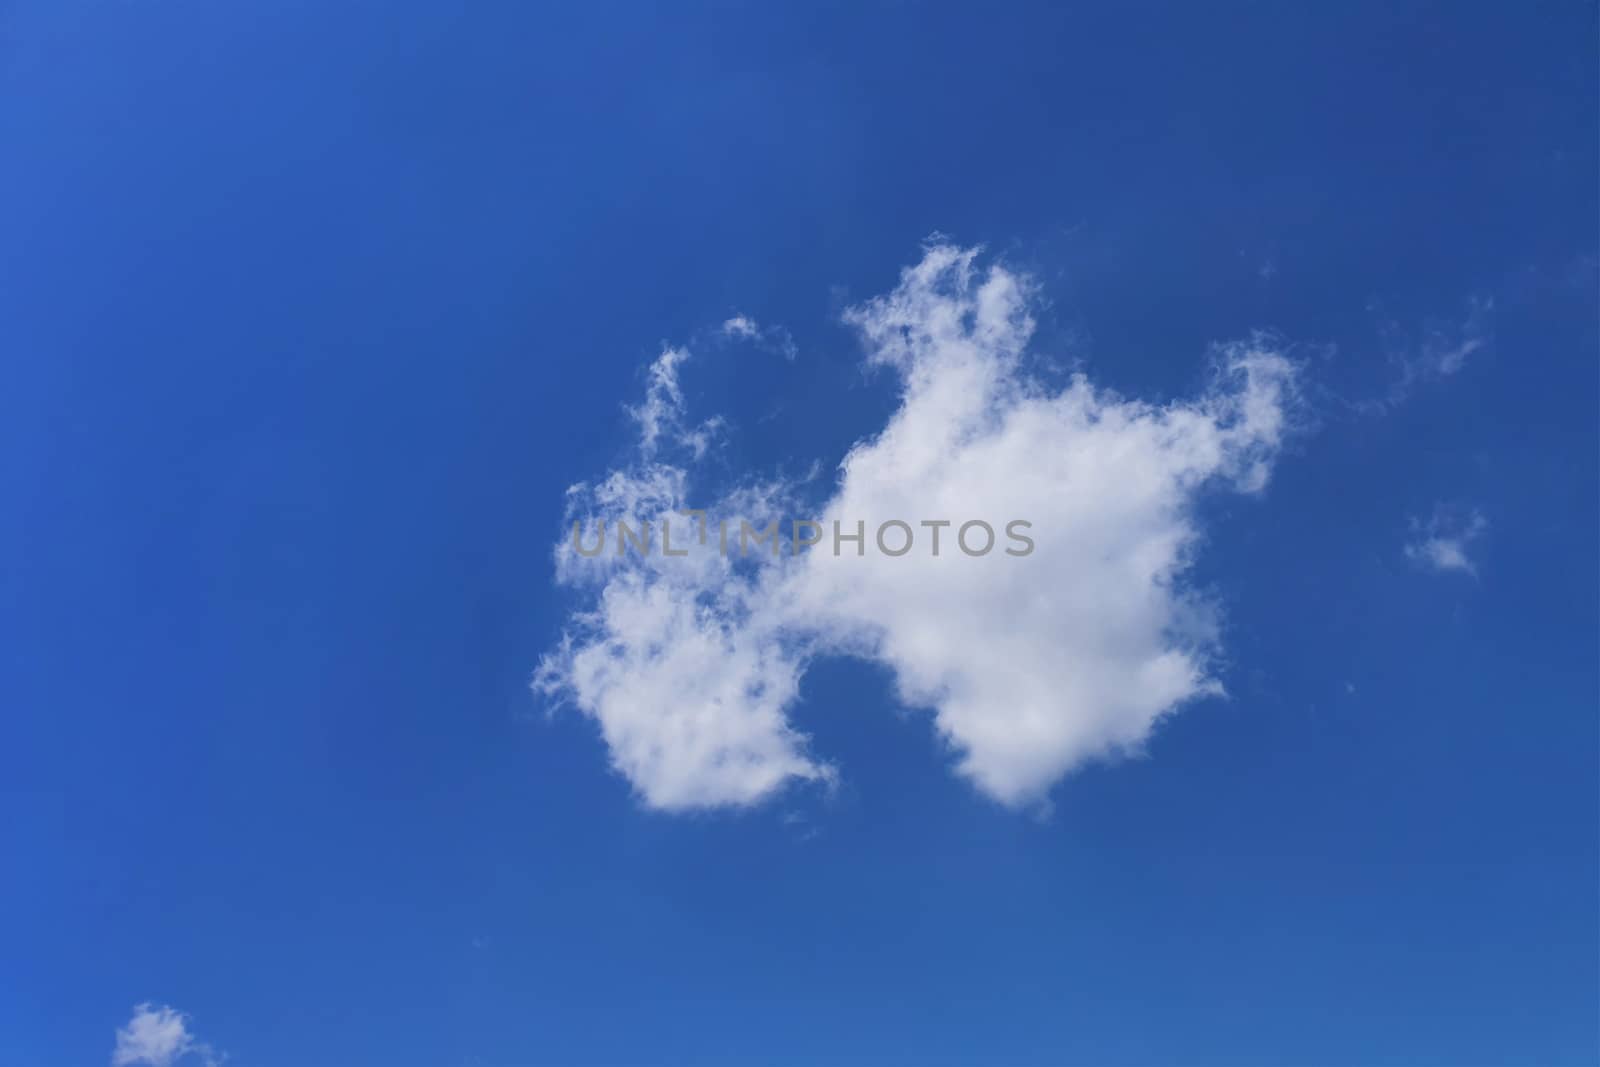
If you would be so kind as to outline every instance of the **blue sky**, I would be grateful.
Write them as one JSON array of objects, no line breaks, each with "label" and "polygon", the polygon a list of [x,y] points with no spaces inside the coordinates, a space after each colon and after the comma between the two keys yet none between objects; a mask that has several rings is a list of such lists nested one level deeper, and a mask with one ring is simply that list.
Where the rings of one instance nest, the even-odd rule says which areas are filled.
[{"label": "blue sky", "polygon": [[[1041,5],[582,6],[18,3],[0,11],[0,303],[7,385],[0,392],[0,639],[0,1059],[9,1064],[466,1065],[599,1064],[1592,1064],[1597,1048],[1597,280],[1595,4]],[[727,504],[757,486],[818,516],[889,499],[1037,501],[1041,550],[956,593],[915,560],[838,580],[790,561],[706,583],[632,567],[595,580],[559,570],[577,483],[638,485],[677,470],[694,505]],[[656,669],[685,637],[639,646],[617,618],[585,622],[610,582],[728,611],[740,637],[678,673]],[[710,754],[672,749],[660,724],[747,667],[773,683]],[[946,390],[985,428],[912,478],[907,450],[959,424],[915,391],[971,371],[998,387]],[[628,654],[599,682],[574,667],[585,642]],[[1145,667],[1171,653],[1195,670],[1155,685]],[[665,418],[654,453],[640,439],[646,410]],[[1135,544],[1169,552],[1130,579]],[[1024,393],[1052,415],[1021,433]],[[966,334],[928,326],[953,308]]]}]

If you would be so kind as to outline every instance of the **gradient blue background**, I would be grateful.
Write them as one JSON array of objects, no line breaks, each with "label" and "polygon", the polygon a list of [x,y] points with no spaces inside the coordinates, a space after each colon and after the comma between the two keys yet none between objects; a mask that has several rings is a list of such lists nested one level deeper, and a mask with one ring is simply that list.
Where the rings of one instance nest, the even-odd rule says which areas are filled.
[{"label": "gradient blue background", "polygon": [[[1595,4],[822,5],[234,4],[10,1],[0,16],[0,1061],[22,1067],[103,1063],[134,1002],[171,1002],[240,1067],[591,1064],[1585,1064],[1597,1054],[1597,100]],[[737,310],[792,330],[799,359],[710,351],[685,374],[694,409],[735,420],[734,457],[751,469],[837,458],[892,408],[893,381],[864,374],[838,309],[885,289],[935,229],[1036,273],[1049,299],[1040,344],[1080,358],[1096,381],[1153,400],[1194,391],[1207,344],[1266,326],[1307,347],[1319,425],[1287,453],[1265,498],[1215,500],[1198,575],[1226,604],[1229,699],[1192,706],[1158,732],[1147,759],[1080,772],[1057,789],[1050,819],[1002,812],[953,776],[924,716],[895,713],[884,676],[848,662],[814,670],[795,718],[846,777],[836,798],[799,794],[752,813],[675,818],[641,812],[583,717],[546,717],[525,682],[570,605],[549,574],[564,488],[617,459],[646,360]],[[1354,415],[1347,403],[1383,395],[1428,329],[1460,324],[1473,297],[1494,299],[1493,344],[1383,417]],[[1479,506],[1492,523],[1477,578],[1423,573],[1403,557],[1407,518],[1445,499]]]}]

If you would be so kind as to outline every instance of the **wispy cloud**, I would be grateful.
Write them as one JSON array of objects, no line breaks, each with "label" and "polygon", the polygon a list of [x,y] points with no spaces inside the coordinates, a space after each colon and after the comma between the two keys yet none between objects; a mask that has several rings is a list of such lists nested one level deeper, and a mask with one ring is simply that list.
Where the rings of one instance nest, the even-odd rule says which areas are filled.
[{"label": "wispy cloud", "polygon": [[170,1007],[144,1003],[135,1007],[128,1023],[116,1032],[116,1042],[111,1061],[112,1067],[170,1067],[183,1062],[198,1063],[216,1067],[225,1057],[201,1040],[191,1031],[188,1016]]},{"label": "wispy cloud", "polygon": [[[850,654],[886,665],[904,705],[927,710],[964,776],[983,793],[1009,806],[1041,803],[1059,778],[1087,761],[1137,752],[1161,718],[1195,698],[1222,693],[1211,667],[1218,641],[1216,604],[1184,581],[1202,536],[1193,504],[1206,491],[1256,492],[1264,488],[1296,407],[1296,369],[1265,336],[1218,346],[1210,354],[1212,383],[1194,399],[1156,406],[1099,389],[1080,374],[1059,390],[1048,388],[1023,371],[1035,298],[1031,282],[999,265],[980,267],[977,250],[931,246],[892,291],[847,312],[871,362],[901,379],[900,405],[880,431],[844,456],[832,494],[812,500],[805,484],[756,480],[715,501],[691,501],[695,473],[644,459],[569,497],[570,516],[675,522],[675,538],[693,529],[675,510],[696,505],[733,524],[792,515],[871,530],[887,519],[948,521],[942,554],[814,551],[737,559],[704,552],[682,559],[633,556],[575,563],[565,542],[557,547],[558,575],[586,598],[559,647],[541,661],[535,689],[570,701],[597,722],[617,768],[651,807],[672,809],[756,803],[795,781],[829,782],[838,774],[788,722],[808,662],[821,655]],[[1028,519],[1037,549],[1026,558],[964,555],[951,544],[962,521]]]},{"label": "wispy cloud", "polygon": [[1462,370],[1470,357],[1491,345],[1494,301],[1486,296],[1469,300],[1466,314],[1461,320],[1449,323],[1433,322],[1424,329],[1420,338],[1406,338],[1395,323],[1386,324],[1384,332],[1391,350],[1390,362],[1396,368],[1394,380],[1382,396],[1355,404],[1356,408],[1369,414],[1382,414],[1404,403],[1419,386],[1453,376]]},{"label": "wispy cloud", "polygon": [[1404,548],[1407,557],[1427,569],[1442,573],[1456,572],[1477,576],[1477,562],[1471,557],[1474,546],[1488,530],[1488,522],[1478,510],[1464,510],[1440,505],[1428,519],[1411,518],[1410,523],[1410,538]]},{"label": "wispy cloud", "polygon": [[722,323],[720,331],[724,337],[751,342],[781,354],[787,360],[794,360],[798,353],[797,346],[788,331],[782,326],[763,326],[748,316],[737,314]]},{"label": "wispy cloud", "polygon": [[666,438],[688,448],[697,459],[709,448],[722,422],[721,418],[710,418],[691,428],[685,422],[685,403],[678,375],[680,365],[690,356],[686,348],[667,346],[649,367],[645,399],[640,405],[626,409],[639,427],[639,446],[641,454],[647,458],[653,456]]}]

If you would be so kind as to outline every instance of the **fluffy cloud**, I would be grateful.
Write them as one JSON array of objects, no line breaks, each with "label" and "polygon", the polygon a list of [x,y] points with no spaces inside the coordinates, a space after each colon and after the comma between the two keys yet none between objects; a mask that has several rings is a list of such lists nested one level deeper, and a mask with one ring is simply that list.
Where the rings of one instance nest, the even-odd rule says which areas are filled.
[{"label": "fluffy cloud", "polygon": [[1161,715],[1196,696],[1219,691],[1205,669],[1214,634],[1209,607],[1178,582],[1200,534],[1191,515],[1192,498],[1208,482],[1259,490],[1285,428],[1285,406],[1293,380],[1290,364],[1257,341],[1215,351],[1215,382],[1200,400],[1159,407],[1108,395],[1080,376],[1056,394],[1030,386],[1017,367],[1032,328],[1024,286],[1003,269],[975,275],[972,252],[933,249],[893,293],[852,312],[873,359],[896,367],[905,382],[901,407],[878,437],[851,452],[827,517],[866,518],[869,529],[885,518],[1029,520],[1036,550],[1030,557],[805,555],[798,589],[808,617],[826,621],[825,633],[856,631],[869,654],[892,667],[904,702],[933,709],[938,728],[959,755],[959,767],[981,790],[1008,804],[1038,799],[1058,777],[1090,758],[1137,747]]},{"label": "fluffy cloud", "polygon": [[1478,564],[1470,557],[1473,546],[1487,532],[1488,522],[1477,510],[1463,512],[1440,506],[1427,521],[1414,518],[1410,521],[1411,537],[1405,547],[1406,556],[1425,568],[1441,573],[1458,572],[1476,576]]},{"label": "fluffy cloud", "polygon": [[116,1042],[111,1061],[113,1067],[135,1067],[140,1064],[152,1067],[168,1067],[186,1059],[214,1067],[223,1058],[190,1031],[188,1016],[171,1008],[146,1003],[136,1006],[128,1023],[116,1032]]},{"label": "fluffy cloud", "polygon": [[[1023,369],[1033,325],[1029,282],[997,265],[980,270],[976,251],[937,244],[903,274],[895,290],[847,312],[871,363],[890,369],[901,381],[900,404],[881,431],[845,456],[831,495],[808,502],[805,485],[753,482],[705,506],[711,523],[702,546],[697,517],[679,515],[694,484],[692,443],[678,467],[645,452],[637,465],[569,496],[569,518],[613,532],[602,556],[582,560],[565,539],[556,547],[557,575],[587,598],[557,650],[540,662],[535,688],[568,699],[598,722],[616,767],[650,806],[671,809],[754,803],[796,780],[829,781],[835,774],[786,720],[808,661],[820,655],[853,654],[888,666],[905,705],[928,710],[964,776],[984,794],[1013,807],[1041,801],[1059,778],[1089,760],[1136,751],[1160,719],[1194,698],[1222,691],[1208,666],[1218,643],[1214,607],[1183,580],[1201,538],[1193,503],[1207,489],[1259,492],[1289,426],[1295,395],[1295,368],[1263,338],[1217,347],[1211,354],[1212,382],[1196,399],[1157,405],[1120,397],[1078,376],[1057,391],[1038,384]],[[818,520],[823,542],[809,551],[737,553],[741,518],[756,526],[791,517]],[[669,526],[682,558],[614,554],[616,521]],[[997,548],[981,556],[964,552],[960,527],[973,519],[990,524]],[[1034,547],[1025,554],[1005,528],[1015,519]],[[731,556],[720,555],[718,519],[732,532]],[[833,543],[838,531],[865,530],[865,543]],[[986,541],[981,527],[972,529],[974,549]]]}]

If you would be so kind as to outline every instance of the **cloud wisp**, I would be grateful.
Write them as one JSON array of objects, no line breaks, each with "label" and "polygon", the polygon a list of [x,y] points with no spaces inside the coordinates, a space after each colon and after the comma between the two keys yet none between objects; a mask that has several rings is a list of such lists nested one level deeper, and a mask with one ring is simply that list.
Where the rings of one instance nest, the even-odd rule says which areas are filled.
[{"label": "cloud wisp", "polygon": [[[998,265],[980,266],[977,250],[937,243],[903,273],[895,289],[846,312],[870,363],[898,376],[899,405],[881,429],[844,455],[831,493],[808,500],[808,483],[752,480],[715,500],[694,500],[697,447],[680,410],[662,415],[634,465],[569,491],[568,521],[674,524],[674,537],[692,530],[679,510],[698,506],[733,529],[790,514],[814,516],[823,530],[868,530],[860,549],[732,553],[577,555],[565,537],[555,549],[557,577],[583,599],[558,648],[542,659],[535,690],[570,702],[597,722],[615,766],[649,807],[671,810],[754,804],[801,780],[825,784],[840,774],[789,721],[807,665],[821,655],[854,655],[887,666],[902,704],[926,711],[963,777],[985,795],[1013,808],[1045,803],[1052,785],[1085,762],[1138,752],[1162,717],[1198,698],[1223,692],[1212,667],[1218,647],[1217,606],[1184,581],[1203,539],[1194,504],[1206,491],[1257,493],[1265,486],[1298,402],[1296,368],[1264,337],[1214,347],[1209,384],[1192,399],[1157,405],[1119,396],[1078,375],[1058,389],[1037,382],[1025,369],[1036,297],[1029,280]],[[954,544],[963,521],[1026,518],[1036,548],[1023,558],[1001,552],[973,555]],[[892,520],[905,520],[917,538],[944,535],[944,550],[896,554],[869,533]],[[681,406],[681,391],[662,388],[661,403]],[[677,462],[661,449],[674,426]]]},{"label": "cloud wisp", "polygon": [[1407,557],[1424,568],[1439,573],[1463,573],[1476,578],[1479,566],[1472,556],[1475,545],[1489,529],[1487,519],[1477,510],[1464,511],[1440,505],[1427,520],[1416,518],[1410,520],[1410,536],[1404,550]]},{"label": "cloud wisp", "polygon": [[723,420],[715,416],[691,427],[685,423],[685,405],[678,375],[679,366],[690,356],[687,349],[667,346],[649,367],[645,399],[640,405],[627,408],[628,413],[639,427],[639,453],[645,458],[653,457],[663,437],[688,447],[694,459],[700,459],[712,444]]},{"label": "cloud wisp", "polygon": [[793,361],[798,354],[798,348],[789,332],[781,326],[764,327],[755,320],[742,314],[736,314],[723,322],[719,332],[725,338],[750,342],[760,347],[780,353],[786,360]]},{"label": "cloud wisp", "polygon": [[1397,370],[1397,376],[1383,396],[1355,403],[1356,410],[1369,415],[1384,415],[1403,404],[1419,386],[1454,376],[1464,368],[1469,358],[1490,346],[1493,336],[1494,301],[1486,296],[1469,300],[1466,316],[1458,323],[1434,323],[1428,326],[1420,339],[1404,341],[1399,326],[1392,322],[1385,326],[1384,332],[1393,350],[1398,351],[1389,358]]}]

